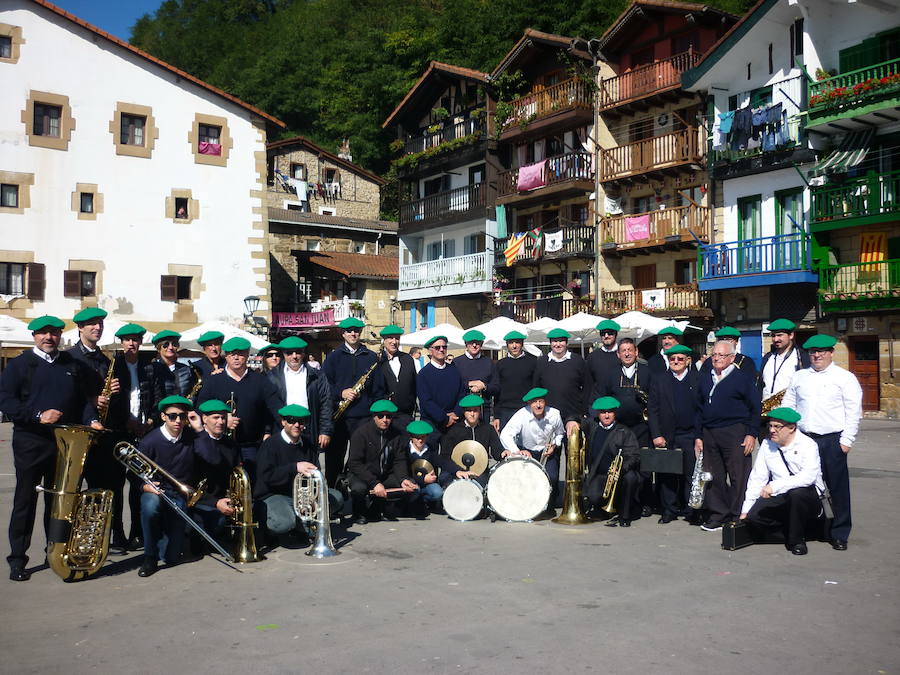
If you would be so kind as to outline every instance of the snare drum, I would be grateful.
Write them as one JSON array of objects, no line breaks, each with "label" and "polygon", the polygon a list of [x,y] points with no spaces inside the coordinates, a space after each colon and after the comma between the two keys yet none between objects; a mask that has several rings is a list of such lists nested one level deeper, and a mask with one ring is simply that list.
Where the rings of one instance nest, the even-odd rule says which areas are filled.
[{"label": "snare drum", "polygon": [[546,509],[550,499],[551,487],[550,481],[546,472],[539,462],[531,458],[520,456],[512,456],[504,459],[492,468],[486,492],[490,508],[507,521],[531,521]]},{"label": "snare drum", "polygon": [[449,517],[458,521],[469,521],[478,517],[482,511],[484,504],[484,491],[480,483],[472,479],[456,479],[445,488],[443,495],[443,507]]}]

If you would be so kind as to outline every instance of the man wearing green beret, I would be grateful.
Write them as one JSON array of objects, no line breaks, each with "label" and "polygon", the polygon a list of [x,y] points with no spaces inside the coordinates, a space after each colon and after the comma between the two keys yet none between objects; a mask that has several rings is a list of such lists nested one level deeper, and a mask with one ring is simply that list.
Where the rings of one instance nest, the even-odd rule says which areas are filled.
[{"label": "man wearing green beret", "polygon": [[[740,331],[730,326],[726,326],[716,331],[715,336],[718,341],[724,340],[730,342],[734,348],[734,356],[733,363],[734,367],[752,378],[755,381],[758,375],[755,362],[748,356],[737,351],[741,335]],[[711,359],[706,359],[702,364],[700,368],[705,377],[711,370],[713,365]]]},{"label": "man wearing green beret", "polygon": [[403,331],[398,325],[388,325],[380,333],[382,340],[383,356],[374,374],[373,395],[378,399],[390,399],[399,409],[393,423],[400,430],[404,430],[407,424],[412,421],[417,399],[416,380],[417,369],[412,356],[400,350],[400,338]]},{"label": "man wearing green beret", "polygon": [[457,423],[462,413],[457,406],[458,401],[469,392],[455,364],[449,363],[447,359],[448,341],[445,336],[433,336],[424,346],[429,349],[430,361],[418,372],[416,384],[421,417],[432,425],[438,432],[443,433]]},{"label": "man wearing green beret", "polygon": [[763,390],[762,396],[763,400],[787,389],[797,371],[810,367],[811,363],[808,353],[795,343],[794,332],[797,324],[786,319],[777,319],[769,324],[768,330],[771,336],[771,350],[763,356],[761,367]]},{"label": "man wearing green beret", "polygon": [[[618,355],[618,334],[621,328],[617,322],[607,319],[598,323],[596,327],[602,342],[591,351],[586,360],[587,366],[593,382],[605,382],[609,372],[617,369],[619,364]],[[592,396],[597,390],[593,389]]]},{"label": "man wearing green beret", "polygon": [[[568,350],[569,333],[563,329],[557,328],[547,332],[550,343],[550,352],[544,357],[538,359],[532,383],[534,387],[543,388],[548,391],[547,405],[558,410],[563,419],[581,419],[588,407],[588,397],[591,387],[590,375],[584,360],[579,354]],[[567,425],[569,433],[577,429],[577,424]]]},{"label": "man wearing green beret", "polygon": [[[58,351],[64,322],[54,316],[43,316],[29,322],[28,328],[32,331],[34,346],[10,361],[0,376],[0,409],[13,424],[12,446],[16,477],[9,528],[10,552],[8,558],[11,581],[27,581],[31,574],[26,568],[38,498],[37,485],[53,485],[57,453],[51,424],[88,424],[100,429],[94,395],[88,388],[89,376],[84,365],[69,353]],[[45,492],[45,513],[50,514],[52,494]]]},{"label": "man wearing green beret", "polygon": [[201,348],[204,356],[190,364],[199,372],[201,377],[207,377],[211,375],[222,371],[225,366],[225,360],[222,355],[222,346],[224,342],[224,334],[218,331],[207,331],[200,336],[197,341]]},{"label": "man wearing green beret", "polygon": [[441,438],[440,445],[441,486],[446,487],[453,479],[472,478],[486,487],[489,475],[486,471],[479,475],[463,470],[452,461],[452,451],[460,442],[473,440],[481,444],[495,461],[501,461],[504,449],[496,429],[482,419],[483,398],[475,394],[469,394],[461,399],[458,404],[463,413],[462,422],[452,426]]},{"label": "man wearing green beret", "polygon": [[[405,462],[407,474],[418,487],[418,491],[410,495],[407,505],[413,515],[420,519],[427,517],[429,512],[440,512],[443,493],[443,488],[439,481],[437,472],[440,466],[439,445],[432,425],[422,420],[418,420],[407,423],[404,433],[398,442],[398,461]],[[415,470],[415,462],[427,462],[432,467],[430,471]]]},{"label": "man wearing green beret", "polygon": [[[342,401],[351,402],[339,419],[335,420],[334,431],[325,460],[326,465],[325,472],[329,486],[334,488],[339,474],[343,471],[349,441],[354,431],[367,420],[369,407],[374,400],[373,393],[374,383],[372,373],[378,361],[378,355],[367,347],[361,340],[364,322],[354,317],[348,317],[338,324],[344,342],[327,356],[322,367],[330,387],[334,409],[338,410]],[[362,380],[362,390],[357,393],[355,386]]]},{"label": "man wearing green beret", "polygon": [[485,336],[482,332],[474,329],[464,333],[465,352],[454,364],[459,373],[464,385],[469,393],[481,395],[489,405],[499,391],[500,385],[496,367],[491,358],[485,355],[482,350]]},{"label": "man wearing green beret", "polygon": [[[108,316],[106,311],[96,307],[91,307],[80,311],[74,315],[73,320],[77,327],[80,339],[67,351],[75,358],[83,363],[88,367],[85,371],[89,376],[89,388],[97,398],[96,405],[102,415],[109,405],[110,397],[105,395],[100,396],[110,363],[109,358],[103,353],[98,344],[103,335],[104,327],[104,319]],[[113,378],[111,385],[111,393],[117,393],[119,389],[119,382]]]},{"label": "man wearing green beret", "polygon": [[740,517],[748,521],[752,529],[765,533],[784,535],[786,547],[795,555],[804,555],[808,552],[805,534],[806,528],[821,510],[819,496],[824,490],[818,445],[799,430],[797,425],[802,416],[792,408],[779,406],[768,414],[768,437],[760,446],[747,485]]},{"label": "man wearing green beret", "polygon": [[150,394],[143,403],[144,407],[143,412],[147,420],[158,420],[157,406],[162,399],[172,395],[189,396],[198,380],[196,372],[188,365],[178,360],[181,335],[174,331],[166,329],[159,332],[152,338],[152,342],[157,351],[157,357],[144,368]]},{"label": "man wearing green beret", "polygon": [[668,369],[669,362],[665,351],[680,344],[683,337],[683,331],[673,326],[669,326],[660,330],[657,335],[659,346],[659,352],[648,359],[647,364],[653,377],[664,372]]},{"label": "man wearing green beret", "polygon": [[837,340],[832,336],[820,334],[809,338],[803,345],[810,355],[811,366],[796,373],[783,398],[782,405],[796,410],[801,416],[799,424],[801,431],[812,438],[818,445],[824,481],[831,493],[834,515],[831,530],[831,545],[835,550],[846,551],[852,524],[849,475],[846,457],[856,439],[862,412],[862,389],[855,375],[833,363],[834,350]]},{"label": "man wearing green beret", "polygon": [[503,336],[506,343],[507,356],[499,360],[496,366],[499,383],[499,389],[494,399],[493,420],[494,429],[498,433],[502,429],[521,406],[523,396],[531,389],[538,357],[528,353],[524,349],[525,335],[517,331],[512,331]]}]

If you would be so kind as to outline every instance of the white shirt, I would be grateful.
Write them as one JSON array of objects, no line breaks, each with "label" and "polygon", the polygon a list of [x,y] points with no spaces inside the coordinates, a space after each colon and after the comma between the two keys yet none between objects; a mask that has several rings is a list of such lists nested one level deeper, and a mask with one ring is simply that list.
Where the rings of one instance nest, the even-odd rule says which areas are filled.
[{"label": "white shirt", "polygon": [[[233,371],[229,368],[226,367],[225,370],[229,377],[239,382],[250,372],[249,368],[245,369],[244,373],[240,376],[239,376]],[[174,371],[174,363],[172,367]]]},{"label": "white shirt", "polygon": [[444,369],[448,365],[446,361],[442,364],[440,364],[436,361],[432,359],[429,363],[434,367],[438,369]]},{"label": "white shirt", "polygon": [[613,353],[618,351],[618,346],[617,344],[613,345],[614,346],[610,348],[606,348],[602,343],[599,347],[601,351],[608,353]]},{"label": "white shirt", "polygon": [[422,451],[420,453],[416,448],[410,440],[409,445],[409,449],[410,453],[414,454],[420,457],[424,455],[429,449],[427,444],[423,445]]},{"label": "white shirt", "polygon": [[678,374],[673,371],[669,371],[673,377],[679,381],[681,381],[687,376],[689,371],[686,367],[681,373],[682,374]]},{"label": "white shirt", "polygon": [[36,346],[32,348],[33,353],[42,359],[49,363],[53,363],[59,357],[59,353],[57,350],[56,354],[52,356],[41,350]]},{"label": "white shirt", "polygon": [[857,378],[850,372],[832,363],[828,368],[817,372],[812,366],[796,372],[782,402],[782,406],[794,408],[802,416],[798,426],[804,433],[824,434],[840,432],[840,444],[851,447],[857,434],[861,415],[862,391]]},{"label": "white shirt", "polygon": [[711,372],[713,385],[709,393],[709,402],[711,403],[713,394],[716,387],[719,383],[735,370],[735,366],[733,363],[725,368],[722,372],[721,376],[717,375],[715,368],[711,368]]},{"label": "white shirt", "polygon": [[295,445],[301,442],[299,438],[295,441],[288,435],[284,429],[282,429],[281,434],[282,439],[287,443],[291,445]]},{"label": "white shirt", "polygon": [[468,351],[465,351],[465,356],[472,360],[483,357],[481,352],[476,356],[471,355]]},{"label": "white shirt", "polygon": [[286,405],[298,404],[308,409],[307,376],[306,368],[302,365],[297,371],[292,370],[286,363],[283,368],[285,380],[286,394]]},{"label": "white shirt", "polygon": [[521,448],[541,453],[551,441],[559,448],[566,432],[558,410],[549,406],[545,408],[544,416],[540,419],[536,419],[529,406],[526,405],[518,410],[503,429],[500,435],[501,442],[505,450],[516,452]]},{"label": "white shirt", "polygon": [[666,354],[666,350],[665,349],[661,349],[659,353],[662,358],[664,363],[667,370],[669,369],[669,363],[668,358]]},{"label": "white shirt", "polygon": [[176,442],[181,438],[183,432],[178,435],[177,437],[173,437],[169,432],[165,425],[161,425],[160,428],[162,434],[169,442],[174,444]]},{"label": "white shirt", "polygon": [[791,383],[797,370],[799,356],[796,348],[792,347],[786,354],[780,355],[776,352],[772,352],[765,365],[762,374],[764,383],[763,398],[768,397],[787,388]]},{"label": "white shirt", "polygon": [[130,416],[134,419],[138,419],[140,415],[140,387],[138,371],[138,362],[131,363],[126,360],[125,363],[129,373],[130,384],[129,397],[129,410]]},{"label": "white shirt", "polygon": [[401,364],[399,356],[399,353],[398,353],[388,359],[389,366],[394,374],[395,378],[399,379],[399,375],[401,368]]},{"label": "white shirt", "polygon": [[630,366],[626,366],[622,365],[621,368],[623,375],[629,379],[633,378],[636,372],[637,366],[636,362]]},{"label": "white shirt", "polygon": [[781,448],[784,460],[779,452],[779,446],[770,440],[764,440],[760,446],[749,478],[741,512],[746,514],[760,496],[761,488],[770,483],[773,496],[783,494],[795,488],[815,485],[820,495],[824,490],[818,446],[815,441],[798,430],[795,434],[793,442]]},{"label": "white shirt", "polygon": [[553,361],[562,362],[571,358],[571,352],[567,350],[564,356],[558,359],[552,351],[547,354],[548,361]]}]

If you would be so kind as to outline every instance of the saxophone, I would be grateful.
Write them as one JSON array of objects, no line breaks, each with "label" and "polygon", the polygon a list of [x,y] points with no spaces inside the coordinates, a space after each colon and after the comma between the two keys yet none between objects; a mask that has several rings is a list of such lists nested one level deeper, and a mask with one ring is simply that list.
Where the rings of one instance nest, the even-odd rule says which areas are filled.
[{"label": "saxophone", "polygon": [[690,493],[688,503],[688,507],[696,510],[702,508],[705,494],[705,487],[712,479],[712,473],[703,470],[703,455],[702,450],[696,460],[691,482]]},{"label": "saxophone", "polygon": [[197,379],[195,383],[188,394],[187,397],[192,403],[196,403],[196,399],[202,387],[203,379],[200,370],[195,368],[195,372]]},{"label": "saxophone", "polygon": [[236,562],[241,563],[256,562],[262,559],[257,550],[254,532],[257,523],[253,522],[251,486],[247,472],[240,465],[233,469],[230,477],[227,495],[235,512],[231,517],[231,528],[236,531],[233,556]]},{"label": "saxophone", "polygon": [[583,433],[580,429],[569,437],[566,452],[566,481],[564,495],[563,508],[559,516],[553,519],[553,522],[569,525],[585,524],[591,522],[584,514],[582,499],[583,493],[583,485],[585,438]]},{"label": "saxophone", "polygon": [[[107,400],[111,397],[112,383],[115,365],[116,354],[114,353],[112,357],[104,380],[104,383],[99,395],[107,398]],[[107,401],[106,407],[98,413],[99,421],[105,426],[107,417],[109,413],[109,401]]]},{"label": "saxophone", "polygon": [[785,394],[787,389],[786,388],[762,400],[761,411],[761,416],[765,417],[774,409],[781,406]]},{"label": "saxophone", "polygon": [[321,559],[341,555],[335,548],[332,541],[327,487],[324,476],[319,469],[315,469],[309,476],[299,473],[295,477],[293,487],[293,505],[296,516],[306,525],[312,526],[315,531],[315,540],[306,555]]},{"label": "saxophone", "polygon": [[[382,361],[384,350],[383,343],[377,359],[357,381],[351,389],[357,396],[362,392],[371,376],[374,371]],[[355,398],[352,400],[342,399],[333,415],[333,420],[336,421],[340,419],[346,411],[357,399]]]},{"label": "saxophone", "polygon": [[601,509],[613,515],[616,511],[614,503],[622,466],[623,462],[622,453],[621,447],[613,460],[608,470],[607,479],[602,496],[602,498],[609,500]]},{"label": "saxophone", "polygon": [[47,560],[51,569],[65,581],[80,580],[97,572],[106,560],[109,544],[113,499],[113,491],[94,489],[79,491],[86,456],[97,436],[97,432],[89,427],[78,425],[61,425],[53,428],[57,449],[57,459],[53,487],[37,486],[37,490],[49,493],[52,497],[47,535]]}]

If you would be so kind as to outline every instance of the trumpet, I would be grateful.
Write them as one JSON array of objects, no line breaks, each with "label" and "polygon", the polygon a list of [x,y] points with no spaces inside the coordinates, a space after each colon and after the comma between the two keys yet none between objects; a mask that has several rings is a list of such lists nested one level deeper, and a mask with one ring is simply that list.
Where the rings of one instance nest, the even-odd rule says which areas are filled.
[{"label": "trumpet", "polygon": [[[224,402],[230,410],[229,416],[236,416],[236,404],[234,398],[234,394],[232,391],[230,394],[230,398]],[[230,428],[226,428],[225,433],[225,438],[232,438],[235,434],[234,430]]]},{"label": "trumpet", "polygon": [[620,448],[616,456],[613,460],[608,471],[607,479],[602,496],[605,499],[609,498],[607,502],[602,508],[602,510],[613,515],[616,511],[614,504],[618,484],[621,473],[621,470],[623,461],[622,456],[622,449]]}]

